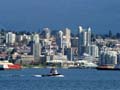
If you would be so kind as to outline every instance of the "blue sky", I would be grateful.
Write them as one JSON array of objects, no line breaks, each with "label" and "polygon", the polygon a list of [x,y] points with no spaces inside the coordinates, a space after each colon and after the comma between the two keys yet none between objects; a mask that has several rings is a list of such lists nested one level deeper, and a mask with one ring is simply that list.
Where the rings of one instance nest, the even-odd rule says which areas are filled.
[{"label": "blue sky", "polygon": [[118,0],[74,0],[0,0],[0,27],[8,29],[17,30],[25,30],[36,31],[45,27],[48,27],[55,30],[60,30],[66,28],[64,27],[69,27],[71,30],[76,32],[78,28],[79,25],[81,25],[85,28],[87,28],[90,26],[93,30],[94,32],[99,33],[106,33],[110,30],[115,33],[118,32],[119,32],[120,20],[120,1]]}]

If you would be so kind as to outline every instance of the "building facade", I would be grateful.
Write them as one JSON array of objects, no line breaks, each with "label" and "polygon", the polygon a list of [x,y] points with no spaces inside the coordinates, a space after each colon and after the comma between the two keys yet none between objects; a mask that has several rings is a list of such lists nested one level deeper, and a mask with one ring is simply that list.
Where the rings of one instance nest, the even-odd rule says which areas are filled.
[{"label": "building facade", "polygon": [[90,51],[91,47],[90,49],[91,43],[91,28],[86,29],[88,30],[81,28],[83,27],[79,26],[78,35],[78,55],[79,59],[84,53],[86,53],[90,55],[91,53],[91,49]]},{"label": "building facade", "polygon": [[36,63],[40,63],[40,59],[41,51],[41,46],[39,40],[39,34],[35,34],[33,37],[33,50],[34,62]]},{"label": "building facade", "polygon": [[16,34],[12,33],[13,32],[8,32],[6,35],[6,43],[9,44],[14,44],[16,40]]}]

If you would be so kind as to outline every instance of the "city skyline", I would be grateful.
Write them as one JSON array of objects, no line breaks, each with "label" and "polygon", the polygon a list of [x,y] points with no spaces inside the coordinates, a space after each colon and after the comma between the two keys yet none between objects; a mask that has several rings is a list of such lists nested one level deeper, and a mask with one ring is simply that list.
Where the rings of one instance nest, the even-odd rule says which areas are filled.
[{"label": "city skyline", "polygon": [[0,90],[119,90],[120,88],[120,29],[120,0],[0,0]]}]

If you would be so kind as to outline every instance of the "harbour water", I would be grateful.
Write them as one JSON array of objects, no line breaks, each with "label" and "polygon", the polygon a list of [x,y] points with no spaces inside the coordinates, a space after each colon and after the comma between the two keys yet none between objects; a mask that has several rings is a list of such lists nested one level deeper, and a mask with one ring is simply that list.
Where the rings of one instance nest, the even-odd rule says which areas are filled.
[{"label": "harbour water", "polygon": [[120,71],[99,71],[95,69],[58,69],[58,70],[62,75],[63,73],[65,77],[35,77],[32,75],[45,74],[49,73],[49,70],[51,69],[22,69],[22,70],[0,71],[0,90],[119,90],[120,88]]}]

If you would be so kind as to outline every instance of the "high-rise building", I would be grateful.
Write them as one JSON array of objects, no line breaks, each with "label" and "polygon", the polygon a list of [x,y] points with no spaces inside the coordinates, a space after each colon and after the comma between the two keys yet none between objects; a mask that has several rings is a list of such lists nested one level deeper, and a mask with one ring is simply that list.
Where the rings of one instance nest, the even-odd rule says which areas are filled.
[{"label": "high-rise building", "polygon": [[67,28],[64,30],[63,29],[64,36],[64,40],[66,43],[66,47],[69,48],[71,47],[71,30]]},{"label": "high-rise building", "polygon": [[33,36],[33,40],[35,43],[39,43],[40,37],[39,39],[39,34],[34,34]]},{"label": "high-rise building", "polygon": [[43,30],[42,34],[44,38],[49,39],[50,39],[51,33],[50,34],[50,29],[48,28],[43,28]]},{"label": "high-rise building", "polygon": [[33,62],[38,63],[40,62],[41,49],[41,46],[39,40],[39,34],[35,34],[33,37],[33,53],[34,59],[35,61]]},{"label": "high-rise building", "polygon": [[91,51],[89,47],[91,44],[91,28],[86,29],[88,30],[83,29],[80,25],[79,27],[78,34],[78,39],[79,37],[78,42],[78,54],[79,58],[85,53],[89,54],[89,56],[91,52],[89,51]]},{"label": "high-rise building", "polygon": [[78,37],[72,37],[71,40],[71,47],[78,47]]},{"label": "high-rise building", "polygon": [[91,28],[89,27],[87,31],[87,44],[88,46],[91,45]]},{"label": "high-rise building", "polygon": [[72,48],[67,48],[66,51],[67,59],[71,61],[73,60],[73,53]]},{"label": "high-rise building", "polygon": [[6,43],[9,44],[14,44],[16,40],[16,34],[12,33],[13,32],[8,32],[6,35]]},{"label": "high-rise building", "polygon": [[63,47],[63,32],[61,31],[59,31],[58,34],[56,41],[59,48],[62,49]]},{"label": "high-rise building", "polygon": [[90,55],[94,57],[99,57],[99,49],[97,45],[91,45],[90,48],[91,52],[90,50],[91,54]]}]

